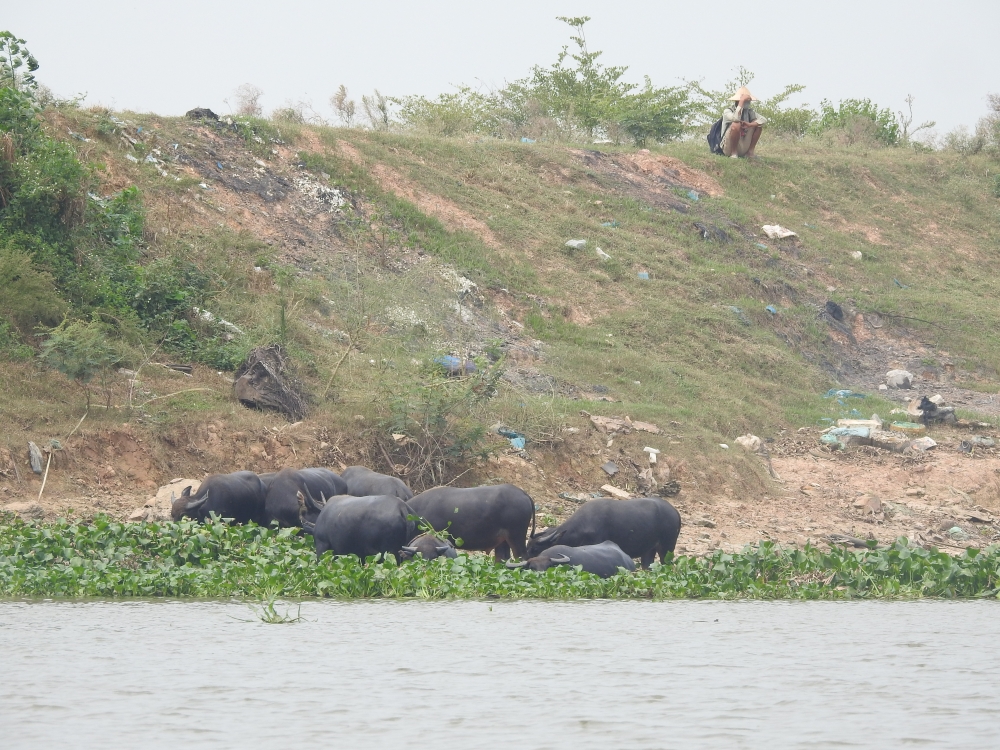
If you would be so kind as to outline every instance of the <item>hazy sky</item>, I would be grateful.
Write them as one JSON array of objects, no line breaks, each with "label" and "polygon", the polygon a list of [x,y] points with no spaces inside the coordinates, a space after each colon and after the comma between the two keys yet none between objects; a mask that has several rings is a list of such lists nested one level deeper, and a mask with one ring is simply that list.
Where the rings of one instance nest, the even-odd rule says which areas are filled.
[{"label": "hazy sky", "polygon": [[793,81],[808,87],[797,100],[815,105],[822,99],[869,98],[896,111],[912,93],[917,120],[934,119],[942,133],[960,124],[973,125],[986,111],[985,95],[1000,90],[1000,0],[954,0],[947,2],[880,0],[824,2],[782,0],[687,2],[556,0],[506,0],[502,2],[289,0],[267,3],[256,0],[176,0],[160,3],[113,0],[35,0],[4,5],[0,25],[26,40],[41,64],[39,79],[61,96],[87,91],[87,103],[175,115],[195,106],[208,106],[221,113],[236,86],[248,81],[263,89],[266,109],[309,98],[318,112],[329,117],[328,97],[343,82],[355,98],[376,88],[389,95],[436,94],[460,83],[496,85],[525,76],[533,63],[551,64],[570,31],[556,15],[590,15],[587,34],[591,50],[604,50],[603,63],[629,65],[627,77],[638,82],[647,74],[659,85],[675,85],[683,79],[700,79],[710,86],[721,86],[741,64],[755,72],[754,94],[767,97]]}]

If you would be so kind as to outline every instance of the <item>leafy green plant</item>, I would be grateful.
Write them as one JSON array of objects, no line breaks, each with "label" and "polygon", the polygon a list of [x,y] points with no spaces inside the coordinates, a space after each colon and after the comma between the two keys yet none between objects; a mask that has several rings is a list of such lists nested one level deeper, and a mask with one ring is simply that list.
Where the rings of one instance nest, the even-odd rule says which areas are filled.
[{"label": "leafy green plant", "polygon": [[821,103],[819,116],[811,129],[815,132],[820,133],[835,129],[848,131],[857,126],[863,126],[871,131],[872,137],[882,145],[891,146],[898,145],[901,138],[901,126],[895,114],[887,108],[880,109],[869,99],[848,99],[840,101],[836,107],[829,101],[824,99]]},{"label": "leafy green plant", "polygon": [[87,409],[91,404],[90,383],[97,377],[106,396],[106,406],[110,408],[111,393],[108,385],[113,369],[121,360],[121,355],[109,339],[109,329],[96,317],[89,322],[65,320],[56,327],[47,331],[47,337],[41,346],[41,358],[46,364],[62,373],[79,385],[86,395]]},{"label": "leafy green plant", "polygon": [[474,458],[486,456],[483,444],[487,433],[480,421],[472,418],[471,411],[478,403],[493,397],[502,372],[501,366],[493,365],[464,377],[448,377],[435,364],[426,379],[403,386],[397,382],[393,384],[393,393],[386,395],[388,413],[382,419],[378,439],[382,451],[393,466],[401,465],[400,473],[406,476],[411,486],[421,488],[444,484],[463,466]]},{"label": "leafy green plant", "polygon": [[416,96],[392,100],[399,105],[398,115],[404,124],[439,135],[452,136],[467,132],[476,132],[503,138],[532,137],[593,139],[599,137],[620,141],[627,138],[638,144],[669,141],[679,136],[690,111],[687,89],[681,88],[663,88],[654,86],[648,76],[642,88],[623,80],[627,66],[604,66],[599,59],[603,53],[589,50],[584,29],[590,17],[558,17],[572,28],[571,40],[576,47],[564,46],[551,66],[534,66],[529,76],[487,94],[462,85],[453,93],[443,94],[434,99]]},{"label": "leafy green plant", "polygon": [[10,31],[0,31],[0,87],[8,87],[16,91],[29,91],[37,88],[37,83],[34,77],[34,73],[39,67],[38,62],[28,50],[24,39],[17,38]]},{"label": "leafy green plant", "polygon": [[34,357],[35,353],[31,347],[24,344],[18,332],[6,321],[0,319],[0,355],[8,359],[15,361],[26,361]]},{"label": "leafy green plant", "polygon": [[298,618],[277,608],[278,597],[395,598],[448,599],[489,597],[555,599],[605,598],[626,599],[850,599],[942,597],[947,598],[997,598],[1000,593],[1000,547],[969,549],[954,557],[938,550],[914,546],[902,537],[886,548],[782,548],[768,541],[733,554],[717,551],[705,557],[675,556],[648,569],[604,579],[561,565],[541,574],[526,570],[509,570],[485,555],[460,553],[456,559],[412,560],[398,566],[389,559],[325,556],[317,562],[312,540],[288,529],[227,525],[217,518],[200,525],[194,521],[121,523],[100,515],[87,524],[64,519],[51,524],[22,521],[6,514],[0,517],[0,596],[101,597],[236,597],[262,600],[256,615],[265,622],[292,622]]},{"label": "leafy green plant", "polygon": [[4,290],[0,298],[0,314],[15,324],[23,332],[28,332],[41,323],[54,324],[66,311],[66,304],[58,294],[51,275],[34,267],[31,256],[19,247],[16,236],[0,240],[0,289]]}]

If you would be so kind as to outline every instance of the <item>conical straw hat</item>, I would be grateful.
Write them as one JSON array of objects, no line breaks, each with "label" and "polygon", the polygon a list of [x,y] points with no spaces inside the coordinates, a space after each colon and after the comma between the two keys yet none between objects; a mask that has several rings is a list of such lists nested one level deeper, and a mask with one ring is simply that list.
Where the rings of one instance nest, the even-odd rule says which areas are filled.
[{"label": "conical straw hat", "polygon": [[730,98],[731,101],[738,101],[745,97],[749,98],[750,100],[757,101],[757,98],[752,95],[749,90],[746,86],[741,86]]}]

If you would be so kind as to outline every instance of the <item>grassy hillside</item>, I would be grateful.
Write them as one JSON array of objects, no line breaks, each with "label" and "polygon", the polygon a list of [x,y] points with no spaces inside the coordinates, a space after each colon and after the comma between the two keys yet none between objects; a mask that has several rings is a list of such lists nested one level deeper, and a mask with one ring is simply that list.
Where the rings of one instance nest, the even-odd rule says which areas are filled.
[{"label": "grassy hillside", "polygon": [[[488,430],[498,422],[528,435],[528,455],[547,467],[573,466],[578,487],[599,486],[604,437],[583,443],[565,427],[587,428],[582,412],[655,421],[667,434],[645,439],[687,470],[688,491],[710,493],[729,482],[749,493],[767,491],[762,468],[716,446],[746,432],[768,436],[837,415],[842,408],[822,396],[832,385],[863,381],[854,353],[865,335],[920,348],[927,367],[952,362],[965,385],[989,393],[1000,389],[1000,323],[994,267],[1000,247],[1000,200],[991,192],[1000,162],[990,156],[836,145],[830,139],[762,140],[756,162],[712,157],[701,142],[683,142],[641,153],[601,145],[601,153],[548,144],[432,137],[254,121],[241,127],[99,110],[47,110],[45,132],[69,145],[93,174],[95,194],[103,199],[136,185],[145,215],[138,266],[147,269],[144,291],[166,278],[164,296],[187,290],[165,318],[104,321],[127,369],[142,367],[137,384],[119,375],[91,386],[95,402],[80,435],[129,423],[155,442],[212,422],[222,431],[281,430],[281,417],[251,413],[234,403],[225,375],[253,345],[283,341],[314,399],[308,425],[324,444],[360,446],[356,455],[382,468],[408,467],[428,482],[451,479],[475,465],[474,456],[508,446]],[[84,412],[84,391],[31,356],[44,337],[8,325],[0,403],[12,456],[30,439],[65,436]],[[157,463],[160,474],[240,467],[258,459],[238,453]],[[473,379],[444,379],[432,361],[447,352],[476,359],[481,373]],[[799,233],[798,239],[768,240],[760,226],[778,223]],[[155,367],[156,362],[195,362],[193,379]],[[235,324],[239,335],[202,318],[193,305]],[[469,477],[504,477],[503,470],[482,463]],[[843,322],[825,312],[828,300],[842,306]],[[873,397],[865,411],[890,408]],[[565,246],[570,239],[587,240],[582,250]]]}]

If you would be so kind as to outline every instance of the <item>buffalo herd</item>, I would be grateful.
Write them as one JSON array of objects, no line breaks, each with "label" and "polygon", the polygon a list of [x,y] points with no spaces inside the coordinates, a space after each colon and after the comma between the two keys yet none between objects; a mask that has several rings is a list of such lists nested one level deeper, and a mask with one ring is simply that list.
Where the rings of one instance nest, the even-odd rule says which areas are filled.
[{"label": "buffalo herd", "polygon": [[681,525],[679,513],[669,502],[658,497],[623,500],[600,498],[583,503],[565,523],[535,533],[535,503],[523,490],[509,484],[465,488],[435,487],[415,495],[401,480],[360,466],[349,467],[339,474],[325,468],[287,469],[262,475],[247,471],[207,476],[195,493],[189,485],[172,502],[172,519],[190,518],[202,521],[213,515],[236,522],[299,528],[313,536],[317,556],[329,551],[336,555],[355,555],[362,561],[373,555],[393,555],[398,562],[420,556],[424,559],[456,556],[456,544],[465,550],[491,552],[509,567],[542,571],[557,565],[577,566],[604,578],[635,569],[634,558],[644,567],[674,551]]}]

